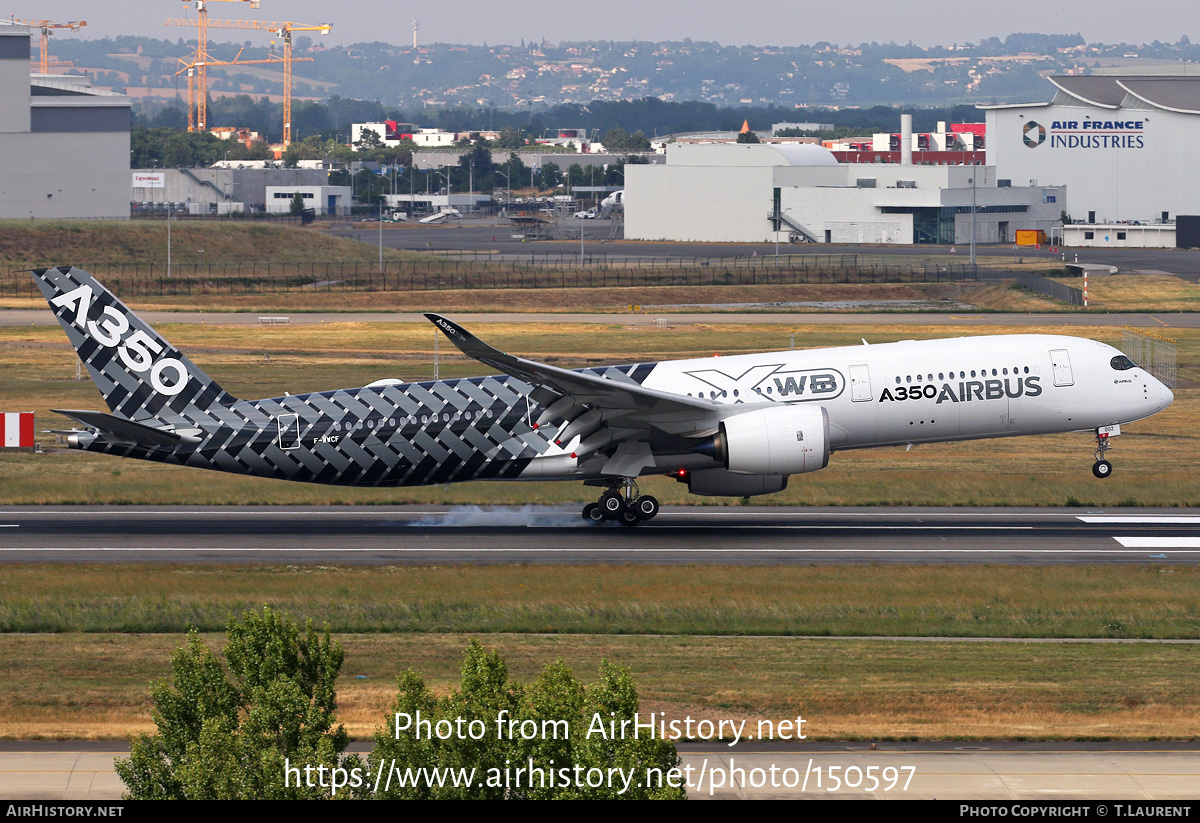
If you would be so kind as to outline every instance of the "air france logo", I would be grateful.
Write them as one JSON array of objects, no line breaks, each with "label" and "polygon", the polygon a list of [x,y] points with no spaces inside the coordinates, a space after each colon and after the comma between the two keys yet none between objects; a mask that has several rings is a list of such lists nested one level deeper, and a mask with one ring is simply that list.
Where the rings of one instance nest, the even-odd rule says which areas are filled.
[{"label": "air france logo", "polygon": [[1023,127],[1023,141],[1026,146],[1030,148],[1035,148],[1045,142],[1046,138],[1046,128],[1034,121],[1029,121]]},{"label": "air france logo", "polygon": [[894,389],[884,388],[879,402],[929,399],[935,399],[935,404],[969,402],[976,400],[992,400],[1005,398],[1036,397],[1041,394],[1040,377],[1036,376],[1010,378],[962,381],[955,384],[944,382],[940,388],[932,383],[921,386],[899,386]]},{"label": "air france logo", "polygon": [[786,364],[766,364],[753,367],[739,375],[731,375],[715,369],[687,372],[689,376],[705,384],[699,392],[699,396],[736,402],[759,402],[766,400],[804,401],[809,400],[828,400],[839,396],[845,388],[845,380],[842,374],[835,369],[784,370]]},{"label": "air france logo", "polygon": [[[138,329],[129,334],[130,326],[128,318],[112,306],[105,306],[99,320],[89,320],[91,306],[94,295],[92,288],[84,284],[49,301],[53,306],[61,308],[74,307],[74,323],[102,347],[115,348],[120,359],[129,370],[136,373],[149,372],[148,379],[155,391],[168,396],[178,395],[189,381],[190,375],[181,361],[175,358],[153,359],[164,351],[164,347],[144,330]],[[164,381],[164,375],[169,370],[174,375],[171,383]]]}]

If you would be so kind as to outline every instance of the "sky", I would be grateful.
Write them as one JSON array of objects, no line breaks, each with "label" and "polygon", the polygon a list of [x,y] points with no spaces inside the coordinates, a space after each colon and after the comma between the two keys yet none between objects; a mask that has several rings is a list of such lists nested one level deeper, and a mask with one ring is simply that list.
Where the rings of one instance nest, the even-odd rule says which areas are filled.
[{"label": "sky", "polygon": [[[1200,40],[1200,4],[1194,0],[1070,0],[1010,0],[1004,3],[948,3],[943,0],[849,0],[842,3],[790,0],[747,7],[724,0],[692,0],[651,5],[643,0],[606,0],[602,3],[562,0],[553,3],[507,4],[493,0],[454,0],[450,2],[401,4],[395,0],[349,0],[343,4],[310,0],[262,0],[258,10],[241,0],[209,0],[209,19],[258,19],[334,25],[329,44],[380,40],[400,44],[412,42],[412,18],[420,19],[419,42],[516,44],[521,41],[618,40],[710,40],[729,45],[800,45],[825,41],[849,46],[869,41],[942,45],[1005,36],[1013,32],[1080,33],[1090,42],[1176,42],[1184,34],[1194,41]],[[95,38],[127,34],[175,39],[187,36],[187,29],[163,27],[164,17],[195,17],[195,2],[175,0],[8,0],[3,14],[26,20],[53,14],[55,21],[86,20],[89,25],[79,33],[59,35]],[[213,30],[211,40],[249,40],[239,32]]]}]

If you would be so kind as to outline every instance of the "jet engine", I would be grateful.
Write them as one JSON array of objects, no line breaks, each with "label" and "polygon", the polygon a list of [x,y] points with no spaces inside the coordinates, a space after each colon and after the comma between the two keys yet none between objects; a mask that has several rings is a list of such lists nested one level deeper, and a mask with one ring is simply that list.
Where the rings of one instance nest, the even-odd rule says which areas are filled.
[{"label": "jet engine", "polygon": [[685,474],[690,494],[705,496],[722,496],[745,497],[775,493],[781,491],[787,487],[788,480],[787,476],[771,475],[755,475],[735,474],[723,468],[714,468],[689,472]]},{"label": "jet engine", "polygon": [[821,406],[793,404],[744,412],[727,418],[721,422],[719,432],[703,444],[692,450],[714,457],[732,473],[744,475],[788,475],[816,471],[827,466],[829,455],[829,424],[827,410]]}]

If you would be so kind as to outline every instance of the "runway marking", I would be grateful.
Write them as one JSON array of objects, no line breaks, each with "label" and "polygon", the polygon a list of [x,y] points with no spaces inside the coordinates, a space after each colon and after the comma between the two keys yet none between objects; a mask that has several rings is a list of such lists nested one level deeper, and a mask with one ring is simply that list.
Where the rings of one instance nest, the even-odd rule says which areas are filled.
[{"label": "runway marking", "polygon": [[1126,548],[1158,549],[1173,548],[1200,548],[1200,537],[1113,537],[1116,541]]},{"label": "runway marking", "polygon": [[[184,552],[207,553],[251,552],[340,553],[379,553],[515,554],[520,553],[545,554],[568,553],[701,554],[915,554],[948,554],[1095,555],[1142,554],[1135,548],[1147,548],[1131,546],[1129,551],[1107,548],[1084,549],[905,549],[769,548],[722,549],[714,548],[627,548],[607,547],[600,549],[587,547],[546,549],[538,548],[450,548],[428,547],[400,548],[362,547],[320,548],[298,547],[8,547],[0,548],[0,553],[27,552]],[[1194,549],[1183,549],[1165,552],[1174,555],[1200,554],[1200,539],[1196,540]]]},{"label": "runway marking", "polygon": [[1104,524],[1200,524],[1200,516],[1079,516],[1075,518],[1085,523]]},{"label": "runway marking", "polygon": [[[138,515],[163,514],[182,516],[228,517],[232,515],[252,515],[256,517],[291,517],[301,515],[371,518],[389,517],[394,518],[447,515],[458,512],[452,509],[391,511],[387,510],[364,511],[322,510],[283,510],[274,507],[256,510],[234,509],[217,511],[176,509],[138,509],[93,511],[40,509],[36,510],[8,510],[3,513],[8,516],[27,515],[47,515],[84,517],[101,516],[125,518]],[[1060,518],[1079,517],[1065,512],[993,512],[982,514],[973,511],[953,512],[898,512],[882,510],[845,512],[833,511],[788,511],[781,507],[780,511],[759,511],[749,512],[728,510],[688,511],[662,511],[659,517],[717,518],[794,517],[897,518],[964,518],[968,517],[1013,518],[1023,517]],[[546,507],[545,513],[576,513],[578,509]],[[516,511],[521,507],[493,507],[482,511]]]},{"label": "runway marking", "polygon": [[[925,531],[942,530],[959,531],[982,530],[1000,531],[1017,530],[1033,530],[1038,527],[1030,526],[971,525],[886,524],[872,525],[807,524],[800,525],[774,525],[754,526],[755,531],[774,530],[798,530],[819,531],[823,530],[892,531]],[[725,523],[707,526],[706,529],[739,529],[746,528],[746,524]]]}]

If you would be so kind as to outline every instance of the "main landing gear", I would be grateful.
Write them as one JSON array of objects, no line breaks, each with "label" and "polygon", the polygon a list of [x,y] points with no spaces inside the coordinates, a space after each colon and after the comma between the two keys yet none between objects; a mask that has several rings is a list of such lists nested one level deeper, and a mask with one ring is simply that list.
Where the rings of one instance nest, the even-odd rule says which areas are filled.
[{"label": "main landing gear", "polygon": [[1097,448],[1095,452],[1096,461],[1091,469],[1094,476],[1100,479],[1105,479],[1109,477],[1113,470],[1113,466],[1105,457],[1106,452],[1112,448],[1108,434],[1098,431],[1096,440]]},{"label": "main landing gear", "polygon": [[[615,483],[609,487],[596,503],[592,503],[585,506],[582,513],[584,519],[597,523],[609,520],[618,520],[623,526],[632,527],[654,518],[659,513],[659,502],[651,495],[641,495],[635,479],[626,477],[622,483]],[[622,495],[622,484],[625,490]]]}]

